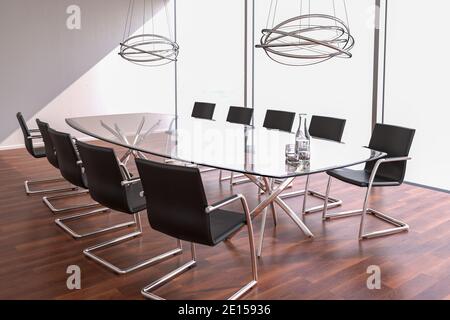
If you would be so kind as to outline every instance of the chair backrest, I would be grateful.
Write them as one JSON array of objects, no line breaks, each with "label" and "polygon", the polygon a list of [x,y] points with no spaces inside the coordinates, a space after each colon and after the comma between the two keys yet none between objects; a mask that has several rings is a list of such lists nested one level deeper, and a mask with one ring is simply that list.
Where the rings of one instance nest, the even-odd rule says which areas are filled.
[{"label": "chair backrest", "polygon": [[[383,124],[376,124],[368,147],[375,150],[387,153],[387,158],[396,157],[404,157],[408,156],[413,140],[415,134],[415,130],[401,127]],[[407,161],[395,162],[382,164],[377,172],[377,176],[394,181],[403,182],[405,176]],[[376,162],[367,162],[365,169],[371,172],[375,163]]]},{"label": "chair backrest", "polygon": [[295,117],[296,114],[292,112],[281,111],[277,110],[267,110],[266,113],[264,122],[263,127],[269,129],[273,129],[282,131],[291,132]]},{"label": "chair backrest", "polygon": [[34,158],[35,154],[33,146],[33,143],[31,139],[29,139],[29,138],[31,134],[24,118],[21,112],[18,112],[16,115],[18,121],[24,137],[24,143],[27,150]]},{"label": "chair backrest", "polygon": [[238,124],[246,125],[250,125],[252,120],[254,110],[251,108],[246,108],[242,107],[230,106],[227,118],[227,122]]},{"label": "chair backrest", "polygon": [[43,122],[38,119],[36,119],[37,124],[41,134],[44,144],[45,148],[46,156],[50,164],[52,164],[55,168],[59,168],[59,166],[55,148],[51,139],[48,132],[49,128],[49,124],[45,122]]},{"label": "chair backrest", "polygon": [[317,138],[325,139],[334,141],[341,142],[346,122],[346,120],[342,119],[313,115],[310,122],[309,131],[310,135]]},{"label": "chair backrest", "polygon": [[197,168],[191,168],[158,163],[146,160],[136,159],[137,166],[142,183],[147,203],[147,209],[149,221],[152,228],[178,239],[212,246],[213,242],[210,227],[210,216],[204,212],[207,206],[207,201],[200,173]]},{"label": "chair backrest", "polygon": [[192,117],[201,119],[212,120],[214,115],[216,104],[211,103],[199,102],[195,102],[192,113]]},{"label": "chair backrest", "polygon": [[93,199],[102,205],[111,209],[127,213],[131,213],[129,207],[125,187],[120,183],[125,179],[120,168],[117,158],[113,149],[92,145],[77,141],[77,145],[78,149],[89,185],[90,194]]},{"label": "chair backrest", "polygon": [[58,160],[58,163],[61,174],[64,178],[72,184],[79,187],[88,188],[82,174],[82,168],[78,161],[80,160],[74,145],[71,135],[69,134],[57,131],[51,128],[48,128],[48,133],[55,149]]}]

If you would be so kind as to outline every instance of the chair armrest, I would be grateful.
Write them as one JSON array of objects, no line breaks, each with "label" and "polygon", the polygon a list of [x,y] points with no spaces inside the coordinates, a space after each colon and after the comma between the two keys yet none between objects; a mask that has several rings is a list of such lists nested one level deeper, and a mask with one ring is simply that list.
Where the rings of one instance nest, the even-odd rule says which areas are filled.
[{"label": "chair armrest", "polygon": [[208,214],[214,211],[230,204],[238,200],[240,200],[245,214],[247,223],[251,223],[251,215],[246,198],[241,194],[237,194],[235,195],[230,197],[214,204],[209,206],[204,211]]},{"label": "chair armrest", "polygon": [[411,157],[396,157],[392,158],[384,158],[377,161],[380,162],[385,163],[388,162],[393,162],[408,161],[412,159]]},{"label": "chair armrest", "polygon": [[136,179],[125,180],[121,182],[121,185],[124,186],[129,186],[140,182],[142,180],[139,178],[134,178]]},{"label": "chair armrest", "polygon": [[42,139],[42,136],[40,135],[30,135],[32,136],[28,136],[27,139],[32,140],[38,139]]},{"label": "chair armrest", "polygon": [[372,184],[375,178],[379,168],[382,164],[387,163],[397,162],[408,161],[412,159],[412,158],[407,156],[405,157],[401,157],[385,158],[379,159],[375,164],[372,171],[369,182],[369,185],[373,185]]},{"label": "chair armrest", "polygon": [[214,204],[209,206],[205,209],[206,213],[210,213],[214,211],[230,204],[240,199],[240,195],[238,194],[227,198]]}]

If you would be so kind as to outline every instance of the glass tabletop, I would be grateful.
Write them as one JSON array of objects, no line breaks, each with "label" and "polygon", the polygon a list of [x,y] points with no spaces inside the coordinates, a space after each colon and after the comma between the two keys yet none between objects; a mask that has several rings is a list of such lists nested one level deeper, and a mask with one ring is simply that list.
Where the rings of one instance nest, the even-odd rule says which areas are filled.
[{"label": "glass tabletop", "polygon": [[296,165],[286,164],[285,151],[286,145],[295,143],[295,134],[222,122],[198,119],[177,117],[167,114],[141,113],[139,114],[125,114],[82,117],[66,119],[68,125],[85,134],[104,141],[146,154],[149,154],[199,165],[253,175],[280,179],[323,172],[327,170],[352,166],[381,158],[386,154],[368,148],[318,139],[311,138],[311,159]]}]

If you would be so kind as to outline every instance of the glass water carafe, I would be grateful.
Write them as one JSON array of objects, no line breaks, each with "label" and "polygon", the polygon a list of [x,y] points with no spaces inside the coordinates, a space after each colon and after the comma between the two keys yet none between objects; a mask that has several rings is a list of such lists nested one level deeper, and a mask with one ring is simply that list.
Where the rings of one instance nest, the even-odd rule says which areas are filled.
[{"label": "glass water carafe", "polygon": [[311,141],[309,133],[307,126],[307,118],[306,114],[300,114],[299,117],[299,126],[296,135],[295,142],[295,146],[296,152],[300,161],[309,160],[310,160],[310,143]]}]

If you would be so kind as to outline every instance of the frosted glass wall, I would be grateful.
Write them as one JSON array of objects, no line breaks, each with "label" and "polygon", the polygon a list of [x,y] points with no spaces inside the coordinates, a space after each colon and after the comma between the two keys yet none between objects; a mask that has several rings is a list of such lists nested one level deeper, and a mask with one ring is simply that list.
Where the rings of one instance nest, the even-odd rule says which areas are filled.
[{"label": "frosted glass wall", "polygon": [[450,61],[448,57],[450,46],[448,40],[448,12],[450,12],[450,2],[439,0],[420,1],[416,0],[395,0],[389,2],[387,70],[385,117],[385,122],[391,124],[397,124],[417,129],[416,135],[411,154],[414,159],[410,163],[406,177],[409,181],[439,188],[450,190],[450,176],[447,171],[450,155],[449,130],[450,108],[449,83]]},{"label": "frosted glass wall", "polygon": [[179,103],[178,111],[180,116],[190,116],[194,102],[199,101],[216,103],[215,119],[223,121],[225,120],[229,105],[243,106],[244,93],[244,0],[190,0],[188,1],[177,1],[178,21],[178,38],[180,46],[178,83]]},{"label": "frosted glass wall", "polygon": [[[347,0],[350,26],[356,41],[352,59],[334,59],[318,65],[303,67],[290,67],[281,65],[274,62],[267,57],[262,49],[256,49],[255,58],[255,99],[256,125],[262,124],[266,109],[272,108],[302,113],[324,115],[348,119],[343,139],[347,142],[366,146],[371,133],[372,101],[373,54],[374,30],[374,0]],[[301,1],[305,13],[308,1],[292,0],[288,1],[279,1],[275,21],[281,21],[299,14]],[[257,43],[261,35],[261,29],[266,26],[271,0],[257,0],[255,10],[255,37]],[[333,14],[333,0],[316,0],[311,2],[311,13]],[[342,1],[336,0],[338,15],[346,11],[342,10]]]}]

